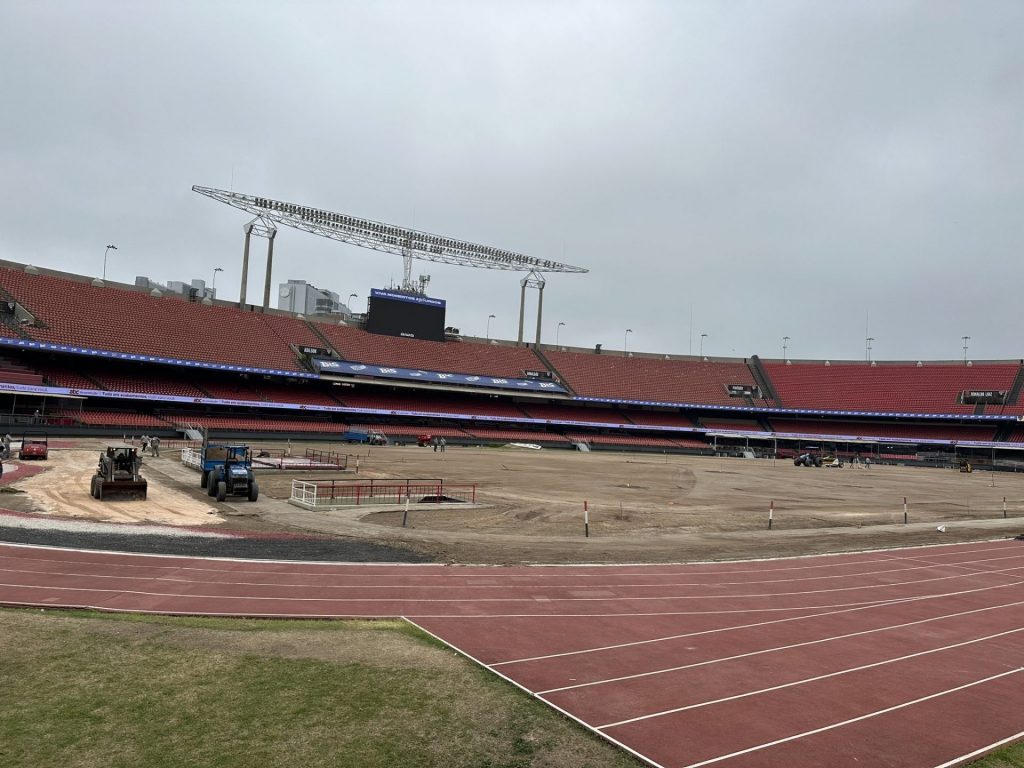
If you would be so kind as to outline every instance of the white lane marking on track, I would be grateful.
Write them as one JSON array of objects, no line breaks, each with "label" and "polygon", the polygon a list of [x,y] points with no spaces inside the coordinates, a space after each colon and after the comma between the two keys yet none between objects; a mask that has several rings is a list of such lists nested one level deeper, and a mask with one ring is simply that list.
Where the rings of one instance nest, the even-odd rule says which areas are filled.
[{"label": "white lane marking on track", "polygon": [[[595,647],[507,660],[495,663],[495,665],[506,665],[588,654],[662,642],[714,633],[754,628],[795,621],[831,616],[849,612],[939,598],[956,596],[1001,588],[1016,587],[1018,583],[1012,583],[936,595],[926,595],[875,602],[828,606],[818,606],[824,609],[840,608],[844,610],[831,610],[823,613],[803,615],[747,624],[723,627],[600,646]],[[751,613],[769,610],[787,610],[785,609],[758,609],[758,611],[744,610],[739,613]],[[652,614],[656,615],[693,615],[691,614]]]},{"label": "white lane marking on track", "polygon": [[[601,597],[553,597],[545,595],[530,595],[523,597],[417,598],[413,597],[317,598],[293,598],[297,600],[310,599],[320,599],[338,601],[367,602],[385,601],[390,602],[445,603],[489,603],[534,602],[541,600],[554,603],[575,602],[613,602],[704,600],[724,601],[742,599],[792,597],[891,588],[982,576],[1002,574],[1004,570],[1021,570],[1022,566],[1018,568],[973,571],[947,576],[876,584],[791,592],[720,595],[669,595]],[[524,585],[522,590],[542,591],[548,588],[543,585]],[[204,582],[202,586],[236,586],[231,582]],[[78,578],[110,578],[103,575],[87,574]],[[40,575],[38,571],[20,571],[17,573]],[[145,581],[159,581],[157,577],[141,579]],[[70,574],[56,574],[45,573],[41,575],[66,576]],[[0,586],[32,586],[4,584]]]},{"label": "white lane marking on track", "polygon": [[[391,566],[401,569],[437,569],[444,572],[430,575],[462,577],[459,569],[479,568],[490,576],[499,575],[518,576],[520,570],[598,569],[597,573],[580,573],[579,576],[608,576],[608,571],[619,568],[643,568],[639,574],[622,573],[616,575],[677,576],[677,571],[661,574],[649,571],[666,565],[638,563],[622,564],[582,563],[576,564],[547,564],[518,566],[514,571],[508,567],[482,564],[442,565],[435,563],[308,561],[158,554],[86,549],[6,542],[0,542],[0,549],[37,550],[113,556],[126,559],[131,558],[282,565],[318,567],[335,566],[377,569]],[[890,562],[901,558],[894,553],[950,548],[957,548],[955,552],[939,552],[936,556],[951,554],[972,554],[1005,549],[1016,545],[1012,541],[1005,539],[993,539],[980,542],[955,542],[946,544],[849,552],[826,553],[818,555],[724,561],[720,564],[770,563],[876,554],[880,556],[869,559],[765,569],[738,569],[731,571],[696,571],[696,575],[720,575],[734,573],[753,573],[840,567],[878,562]],[[234,572],[238,569],[218,569],[179,565],[160,566],[185,570]],[[672,563],[672,568],[692,570],[701,566],[719,564],[714,562]],[[959,549],[981,543],[1000,545],[968,550]],[[136,566],[124,562],[115,567],[152,567],[146,565]],[[113,565],[109,562],[78,560],[92,564]],[[255,573],[277,573],[280,571],[251,571]],[[67,559],[52,559],[56,562],[67,562]]]},{"label": "white lane marking on track", "polygon": [[[978,563],[985,562],[989,562],[992,560],[987,560],[970,561],[966,561],[948,564],[944,564],[944,567],[958,568],[976,573],[986,573],[993,572],[987,569],[971,567]],[[915,557],[913,558],[901,558],[910,561],[924,563],[931,567],[936,565],[920,558]],[[1004,569],[1008,571],[1013,570],[1024,570],[1024,566],[1023,567]],[[1024,576],[1012,576],[1012,578],[1024,579]]]},{"label": "white lane marking on track", "polygon": [[568,690],[595,686],[658,675],[768,654],[840,640],[925,624],[937,621],[980,613],[988,611],[1024,605],[1024,600],[1012,603],[991,606],[883,627],[854,632],[769,648],[683,665],[599,680],[540,691],[541,695]]},{"label": "white lane marking on track", "polygon": [[664,766],[603,732],[596,729],[591,724],[554,704],[538,697],[533,691],[489,666],[458,646],[421,626],[408,617],[402,616],[402,619],[420,631],[449,647],[475,664],[499,677],[557,712],[570,719],[601,738],[620,748],[655,768],[665,768]]},{"label": "white lane marking on track", "polygon": [[[631,723],[653,719],[672,714],[759,695],[866,670],[967,646],[1019,633],[1024,631],[1022,627],[933,649],[913,653],[902,656],[862,665],[795,681],[724,697],[639,716],[596,727],[601,729],[615,727]],[[543,696],[546,692],[538,692],[537,696]]]},{"label": "white lane marking on track", "polygon": [[[628,618],[660,616],[701,616],[731,614],[773,613],[789,611],[840,608],[855,606],[869,607],[899,604],[906,602],[939,599],[1018,586],[1018,584],[997,585],[953,592],[863,603],[806,606],[799,608],[769,608],[714,611],[641,612],[625,613],[540,614],[534,613],[512,614],[406,614],[403,618],[430,619],[488,619],[527,618],[557,619],[574,618]],[[138,608],[119,608],[90,604],[40,602],[28,600],[14,600],[7,598],[0,601],[4,605],[43,607],[54,609],[63,607],[84,608],[118,612],[223,616],[297,617],[324,618],[340,617],[387,618],[398,616],[399,612],[327,613],[306,614],[297,612],[287,613],[273,613],[246,611],[216,611],[189,609],[181,610],[165,609],[160,611]],[[15,585],[0,584],[0,586],[39,591],[62,591],[95,592],[117,595],[134,594],[151,597],[173,597],[219,600],[286,600],[290,598],[231,597],[168,593],[129,592],[117,590]],[[332,602],[332,599],[321,599],[320,602]]]},{"label": "white lane marking on track", "polygon": [[786,743],[876,717],[983,684],[1024,671],[1024,667],[1004,672],[926,696],[839,722],[730,753],[687,765],[681,768],[698,768]]},{"label": "white lane marking on track", "polygon": [[[57,591],[127,594],[157,597],[180,598],[193,598],[207,600],[252,600],[275,601],[352,603],[496,603],[523,602],[535,604],[539,601],[552,603],[567,602],[614,602],[624,600],[648,600],[654,598],[624,598],[616,600],[605,598],[550,598],[536,597],[510,598],[470,598],[460,599],[438,598],[366,598],[320,597],[245,595],[228,595],[164,592],[153,592],[141,590],[113,589],[98,587],[73,587],[49,585],[0,583],[0,587]],[[795,607],[762,609],[768,611],[805,610],[814,606],[799,606]],[[906,597],[880,601],[867,601],[868,604],[899,602],[916,598]],[[691,613],[702,614],[723,613],[718,611],[702,611]],[[752,609],[738,609],[730,612],[749,613]],[[621,615],[672,615],[659,613]],[[846,605],[862,605],[866,603],[852,603]]]},{"label": "white lane marking on track", "polygon": [[[680,582],[617,584],[494,584],[490,585],[456,584],[433,585],[429,584],[329,584],[310,582],[286,582],[272,581],[262,582],[229,580],[204,583],[231,586],[281,587],[336,589],[394,589],[450,590],[517,589],[567,589],[699,587],[716,588],[724,586],[740,586],[758,584],[788,583],[829,579],[846,579],[912,571],[954,567],[980,574],[1001,572],[987,569],[970,569],[966,564],[924,564],[905,568],[801,578],[740,582]],[[0,567],[0,572],[49,575],[82,578],[119,579],[181,583],[196,583],[194,579],[182,577],[137,575],[103,574],[74,571],[59,571],[6,567]],[[969,563],[983,563],[1024,558],[1023,552],[1018,555],[973,561]],[[347,579],[353,576],[346,574],[324,574],[323,578]],[[11,560],[20,565],[24,559],[6,558],[0,555],[0,562]],[[897,582],[877,586],[889,586],[893,584],[918,583],[912,582]],[[724,599],[734,597],[726,594],[714,595]],[[230,569],[216,573],[234,573]],[[776,594],[808,594],[802,593],[771,593]],[[295,576],[284,572],[281,576]],[[1023,565],[1017,568],[1003,570],[1024,569]],[[131,566],[138,569],[144,566]]]},{"label": "white lane marking on track", "polygon": [[1019,740],[1024,739],[1024,730],[1010,736],[982,747],[970,753],[960,756],[933,768],[950,768],[963,765],[967,762],[984,755],[1002,746]]},{"label": "white lane marking on track", "polygon": [[[416,619],[465,619],[469,620],[488,619],[523,618],[558,619],[567,618],[602,618],[666,616],[701,616],[792,612],[796,611],[855,607],[859,606],[870,607],[900,604],[907,602],[946,598],[998,589],[1020,587],[1020,582],[1014,582],[951,592],[879,600],[812,606],[769,608],[752,608],[702,611],[626,612],[608,613],[566,613],[474,614],[414,614]],[[726,631],[731,628],[727,627],[717,631]],[[814,617],[805,615],[794,618]]]}]

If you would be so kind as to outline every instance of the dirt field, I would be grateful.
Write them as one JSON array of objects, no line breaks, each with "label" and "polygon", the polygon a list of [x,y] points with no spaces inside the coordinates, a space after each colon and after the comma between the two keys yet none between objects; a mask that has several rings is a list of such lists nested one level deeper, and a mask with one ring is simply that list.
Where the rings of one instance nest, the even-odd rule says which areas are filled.
[{"label": "dirt field", "polygon": [[[212,503],[198,487],[198,473],[182,466],[173,452],[146,461],[143,472],[151,484],[148,502],[97,502],[89,496],[88,483],[98,449],[84,445],[76,450],[52,451],[48,472],[14,483],[27,497],[29,511],[125,522],[147,521],[183,525],[219,524],[227,528],[259,530],[301,530],[400,544],[445,560],[486,562],[646,561],[774,556],[994,537],[1024,532],[1024,474],[960,473],[950,470],[879,466],[835,469],[793,467],[793,462],[638,454],[449,447],[445,454],[411,446],[374,448],[333,445],[332,449],[359,455],[359,479],[441,478],[448,484],[476,483],[478,507],[447,508],[413,506],[407,528],[401,528],[401,511],[355,508],[331,512],[305,512],[287,504],[292,479],[356,478],[356,473],[258,470],[261,500]],[[589,503],[590,539],[583,538],[583,500]],[[903,526],[903,496],[907,496],[909,525]],[[774,501],[773,530],[768,532],[768,510]],[[1004,496],[1010,520],[1003,521]]]},{"label": "dirt field", "polygon": [[[267,516],[283,524],[351,536],[368,536],[404,543],[452,561],[504,562],[637,561],[789,555],[993,537],[1024,532],[1024,474],[963,474],[949,470],[881,466],[834,469],[793,467],[792,462],[641,454],[465,448],[452,447],[444,454],[409,446],[362,449],[359,478],[442,478],[448,483],[477,483],[480,508],[412,508],[408,528],[401,528],[401,511],[286,512]],[[263,491],[284,500],[294,473],[262,478]],[[583,500],[589,502],[591,538],[583,539]],[[774,500],[773,530],[767,539],[768,510]],[[304,473],[302,479],[338,477],[329,473]],[[903,496],[907,496],[909,525],[903,526]],[[1006,496],[1009,520],[1002,521],[1002,497]],[[948,524],[945,532],[936,531],[938,524]]]},{"label": "dirt field", "polygon": [[[476,483],[478,500],[489,508],[469,511],[457,509],[440,510],[417,517],[417,528],[555,536],[575,535],[582,527],[584,499],[588,502],[592,533],[642,535],[675,532],[759,530],[766,527],[769,507],[774,500],[774,525],[781,529],[866,525],[903,522],[903,496],[908,498],[910,519],[918,522],[972,520],[1001,517],[1004,495],[1011,513],[1024,514],[1024,474],[961,473],[945,470],[882,466],[834,469],[794,467],[791,461],[782,461],[633,454],[497,449],[451,448],[444,454],[412,447],[373,449],[361,459],[360,478],[443,478],[446,483]],[[292,472],[275,478],[264,475],[263,490],[278,498],[287,498]],[[374,515],[379,524],[391,525],[393,514]],[[303,479],[317,479],[314,473],[303,473]]]},{"label": "dirt field", "polygon": [[82,445],[74,449],[50,450],[48,461],[39,463],[46,471],[13,483],[32,501],[32,511],[46,514],[122,523],[148,522],[182,526],[206,525],[219,523],[222,517],[211,513],[215,508],[214,504],[196,498],[175,481],[156,470],[162,462],[170,463],[171,459],[144,458],[143,473],[149,484],[147,501],[111,500],[98,501],[90,496],[90,480],[96,469],[100,446],[90,447],[85,440]]}]

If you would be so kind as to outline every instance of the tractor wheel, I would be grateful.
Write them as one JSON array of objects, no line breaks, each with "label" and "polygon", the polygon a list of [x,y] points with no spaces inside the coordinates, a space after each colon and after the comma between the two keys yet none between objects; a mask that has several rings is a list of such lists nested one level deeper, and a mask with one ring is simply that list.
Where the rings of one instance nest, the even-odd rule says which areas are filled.
[{"label": "tractor wheel", "polygon": [[208,486],[208,482],[210,474],[209,470],[201,470],[201,480],[200,487],[205,490]]},{"label": "tractor wheel", "polygon": [[222,502],[225,500],[227,493],[227,485],[225,481],[221,480],[216,483],[216,499],[218,502]]},{"label": "tractor wheel", "polygon": [[817,467],[821,467],[823,463],[822,459],[820,456],[814,458],[814,466]]},{"label": "tractor wheel", "polygon": [[96,488],[98,477],[97,475],[93,475],[90,482],[90,496],[96,499]]},{"label": "tractor wheel", "polygon": [[99,500],[103,500],[103,479],[98,477],[97,478],[95,494],[95,498]]},{"label": "tractor wheel", "polygon": [[249,484],[248,499],[251,503],[257,501],[259,493],[259,487],[257,482],[254,480]]},{"label": "tractor wheel", "polygon": [[217,469],[210,471],[207,483],[207,489],[208,495],[212,497],[216,495],[216,490],[219,479],[219,473]]}]

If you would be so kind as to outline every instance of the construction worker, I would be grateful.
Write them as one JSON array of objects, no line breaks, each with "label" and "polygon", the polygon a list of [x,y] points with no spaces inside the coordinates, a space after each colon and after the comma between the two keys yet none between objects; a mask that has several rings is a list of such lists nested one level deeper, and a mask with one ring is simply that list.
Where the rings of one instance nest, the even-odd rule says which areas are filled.
[{"label": "construction worker", "polygon": [[150,446],[151,456],[155,457],[159,457],[159,453],[160,439],[158,436],[153,436],[150,440]]}]

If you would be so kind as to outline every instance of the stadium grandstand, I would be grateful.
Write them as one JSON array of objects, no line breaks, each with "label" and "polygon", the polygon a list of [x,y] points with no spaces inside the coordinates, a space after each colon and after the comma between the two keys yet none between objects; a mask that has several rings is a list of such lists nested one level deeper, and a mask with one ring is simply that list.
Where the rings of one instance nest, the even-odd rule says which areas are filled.
[{"label": "stadium grandstand", "polygon": [[827,446],[832,450],[911,459],[945,453],[991,460],[1014,459],[1024,446],[1021,361],[919,362],[785,361],[623,353],[446,336],[444,342],[371,333],[359,324],[207,299],[203,301],[0,261],[0,394],[4,399],[5,431],[34,423],[67,435],[148,431],[172,437],[199,426],[226,435],[274,434],[335,441],[353,427],[373,428],[402,443],[427,433],[465,444],[524,442],[552,447],[722,453]]}]

